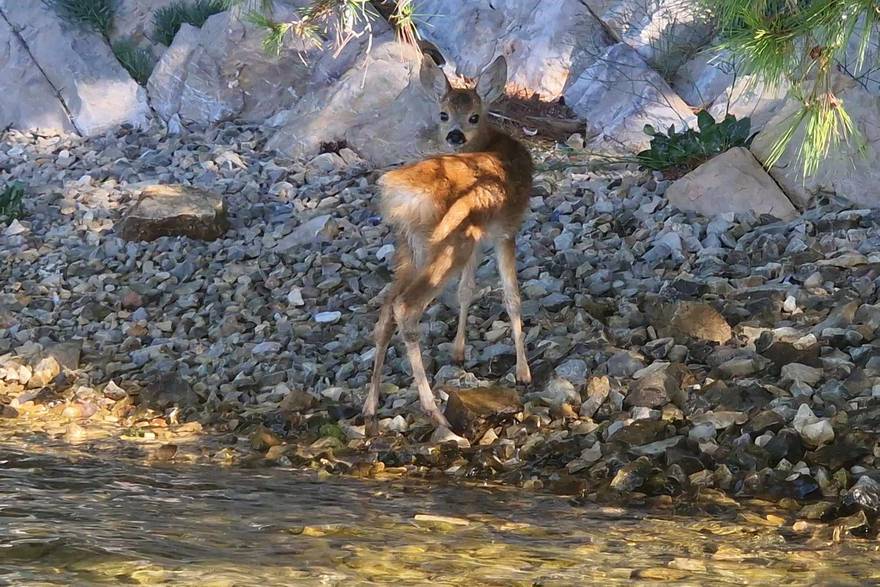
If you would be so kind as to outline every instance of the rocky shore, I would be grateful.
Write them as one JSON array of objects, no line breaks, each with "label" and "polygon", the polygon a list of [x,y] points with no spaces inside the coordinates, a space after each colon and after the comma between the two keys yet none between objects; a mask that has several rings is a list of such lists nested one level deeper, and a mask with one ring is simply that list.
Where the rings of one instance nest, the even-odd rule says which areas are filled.
[{"label": "rocky shore", "polygon": [[[467,361],[461,368],[450,364],[457,306],[451,290],[429,309],[423,320],[425,360],[455,430],[436,429],[421,415],[401,349],[390,349],[378,438],[366,438],[358,414],[372,363],[371,331],[389,275],[394,244],[373,203],[375,172],[344,146],[303,163],[265,152],[266,137],[259,127],[227,126],[176,136],[129,130],[87,140],[6,133],[0,143],[0,181],[18,180],[29,189],[23,218],[0,229],[0,406],[2,418],[74,440],[89,441],[92,428],[115,428],[131,438],[152,441],[156,457],[275,463],[364,476],[420,476],[497,481],[572,494],[587,500],[663,501],[710,494],[773,499],[808,520],[837,518],[839,528],[870,534],[879,503],[880,315],[880,210],[857,209],[844,201],[825,201],[789,222],[752,214],[706,217],[678,211],[663,197],[670,181],[634,169],[594,170],[583,152],[566,146],[533,145],[538,170],[531,207],[519,241],[518,264],[533,385],[516,390],[511,373],[514,358],[493,260],[487,255],[477,274],[479,291],[471,312]],[[151,242],[126,242],[115,228],[144,188],[158,184],[186,184],[223,196],[230,230],[214,242],[162,236]],[[187,450],[180,438],[211,431],[211,447]]]}]

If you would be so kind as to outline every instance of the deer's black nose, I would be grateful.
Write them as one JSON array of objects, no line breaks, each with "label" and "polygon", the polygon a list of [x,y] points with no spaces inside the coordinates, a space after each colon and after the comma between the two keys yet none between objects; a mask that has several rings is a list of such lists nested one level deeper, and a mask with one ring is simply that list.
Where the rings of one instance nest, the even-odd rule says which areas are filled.
[{"label": "deer's black nose", "polygon": [[463,132],[459,129],[454,129],[447,134],[446,139],[448,143],[454,146],[459,146],[464,144],[467,140]]}]

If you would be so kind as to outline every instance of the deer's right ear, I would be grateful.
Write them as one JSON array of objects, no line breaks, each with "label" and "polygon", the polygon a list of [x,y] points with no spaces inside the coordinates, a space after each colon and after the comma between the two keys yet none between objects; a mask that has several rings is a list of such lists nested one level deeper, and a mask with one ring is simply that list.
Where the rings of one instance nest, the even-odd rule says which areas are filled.
[{"label": "deer's right ear", "polygon": [[438,100],[443,98],[451,89],[449,82],[441,68],[437,66],[432,58],[428,56],[423,56],[421,63],[420,74],[420,80],[422,85],[428,93],[434,95]]}]

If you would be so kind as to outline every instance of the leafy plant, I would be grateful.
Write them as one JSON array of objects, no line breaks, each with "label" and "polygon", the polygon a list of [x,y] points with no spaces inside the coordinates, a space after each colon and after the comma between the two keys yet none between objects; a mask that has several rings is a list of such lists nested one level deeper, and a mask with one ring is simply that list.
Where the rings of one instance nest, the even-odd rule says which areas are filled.
[{"label": "leafy plant", "polygon": [[63,17],[86,24],[107,38],[112,28],[114,9],[113,0],[50,0],[50,3]]},{"label": "leafy plant", "polygon": [[748,117],[737,120],[735,116],[728,113],[721,122],[717,122],[705,109],[697,114],[698,129],[687,129],[679,132],[672,126],[665,134],[657,131],[650,125],[645,125],[644,132],[652,137],[650,148],[637,154],[636,160],[642,168],[669,172],[675,175],[682,175],[692,170],[709,159],[734,147],[748,147],[756,135],[751,132],[751,122]]},{"label": "leafy plant", "polygon": [[190,2],[180,0],[155,11],[153,15],[154,40],[165,45],[170,46],[179,30],[184,23],[200,28],[207,20],[211,16],[229,9],[232,4],[231,0],[195,0]]},{"label": "leafy plant", "polygon": [[24,185],[19,182],[13,182],[5,187],[0,193],[0,219],[5,220],[6,223],[23,216],[23,200],[25,193]]},{"label": "leafy plant", "polygon": [[789,142],[798,134],[797,130],[803,127],[803,142],[797,149],[805,177],[815,172],[830,149],[856,132],[842,100],[836,95],[832,79],[839,62],[844,61],[847,53],[856,50],[856,68],[861,67],[867,57],[871,37],[877,34],[880,23],[880,8],[875,0],[702,0],[716,17],[722,40],[722,47],[729,49],[737,56],[745,73],[771,85],[790,84],[792,97],[800,102],[800,108],[781,129],[766,164],[771,166],[783,155]]},{"label": "leafy plant", "polygon": [[112,47],[114,55],[120,63],[138,84],[145,86],[152,72],[154,65],[154,60],[152,52],[147,48],[139,47],[132,39],[124,39],[115,42]]}]

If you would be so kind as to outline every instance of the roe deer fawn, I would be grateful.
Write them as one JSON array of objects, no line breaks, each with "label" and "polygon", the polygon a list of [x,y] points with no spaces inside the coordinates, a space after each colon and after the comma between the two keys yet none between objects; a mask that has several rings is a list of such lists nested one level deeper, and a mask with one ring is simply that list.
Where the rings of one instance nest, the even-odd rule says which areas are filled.
[{"label": "roe deer fawn", "polygon": [[528,150],[518,141],[488,125],[487,105],[502,95],[507,79],[507,65],[503,56],[496,59],[480,76],[475,89],[453,89],[444,73],[427,56],[421,61],[420,82],[439,99],[439,136],[451,146],[455,153],[435,156],[386,173],[378,180],[383,217],[392,224],[397,240],[395,275],[388,299],[384,302],[374,334],[376,349],[370,389],[362,410],[369,434],[376,434],[376,415],[384,358],[396,326],[400,329],[418,390],[421,407],[439,425],[449,426],[445,416],[438,410],[424,369],[419,342],[419,321],[428,304],[440,293],[450,278],[461,273],[458,295],[460,307],[458,325],[453,347],[453,358],[458,362],[464,361],[467,313],[474,293],[479,241],[493,241],[516,352],[516,380],[529,384],[531,376],[525,352],[521,318],[521,304],[515,264],[515,237],[528,206],[532,183],[533,164]]}]

